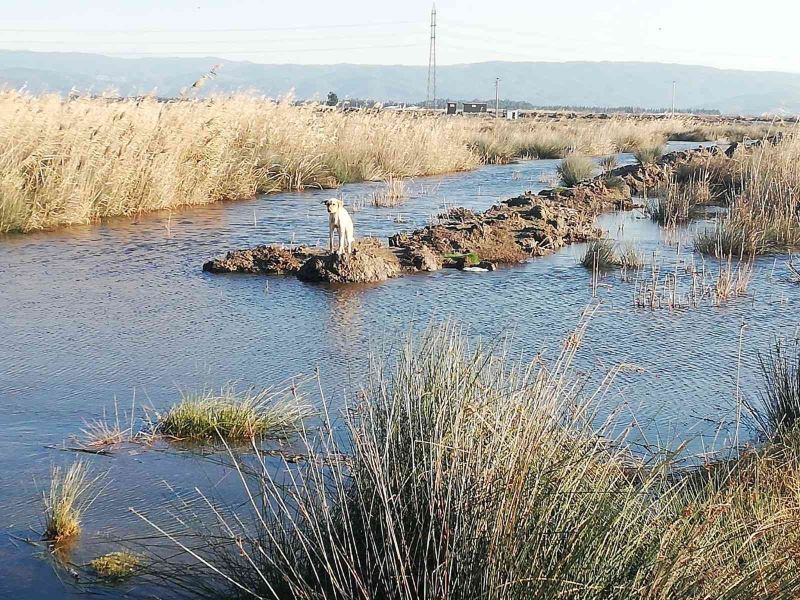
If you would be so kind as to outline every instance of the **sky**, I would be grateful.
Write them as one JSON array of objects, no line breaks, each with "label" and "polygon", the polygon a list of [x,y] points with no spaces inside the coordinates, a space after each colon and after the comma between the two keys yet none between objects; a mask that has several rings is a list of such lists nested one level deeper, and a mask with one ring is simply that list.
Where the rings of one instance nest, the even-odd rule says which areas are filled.
[{"label": "sky", "polygon": [[[263,63],[329,64],[340,63],[428,65],[431,1],[411,0],[388,2],[377,0],[233,0],[227,1],[131,0],[0,0],[0,49],[91,52],[117,56],[210,56]],[[534,0],[476,1],[438,0],[437,5],[437,61],[439,65],[504,60],[515,61],[630,60],[704,65],[722,68],[800,72],[800,56],[797,30],[800,19],[800,2],[787,0],[629,0],[615,1],[579,0],[544,2]]]}]

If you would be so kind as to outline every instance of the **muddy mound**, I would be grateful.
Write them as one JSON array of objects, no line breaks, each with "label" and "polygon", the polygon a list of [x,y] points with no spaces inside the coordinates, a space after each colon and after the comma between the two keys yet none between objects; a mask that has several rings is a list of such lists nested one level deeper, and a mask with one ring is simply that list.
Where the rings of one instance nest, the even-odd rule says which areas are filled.
[{"label": "muddy mound", "polygon": [[388,249],[373,240],[362,240],[357,243],[353,253],[340,255],[334,253],[311,257],[302,265],[297,273],[298,280],[311,282],[352,283],[370,283],[383,281],[387,279],[399,276],[401,272],[401,265],[396,255]]},{"label": "muddy mound", "polygon": [[268,246],[262,245],[251,249],[235,250],[227,253],[225,257],[216,259],[206,262],[203,266],[203,271],[214,273],[284,274],[295,274],[308,259],[323,253],[321,249],[308,246],[302,246],[292,249],[281,246]]},{"label": "muddy mound", "polygon": [[479,261],[488,261],[492,263],[513,263],[552,252],[568,243],[589,239],[597,235],[592,225],[595,212],[588,204],[581,210],[567,206],[560,198],[553,199],[531,194],[526,194],[499,204],[482,213],[475,213],[466,209],[459,209],[440,216],[447,218],[444,222],[428,226],[407,234],[398,234],[390,238],[390,245],[402,249],[426,247],[447,260],[452,256],[475,255]]}]

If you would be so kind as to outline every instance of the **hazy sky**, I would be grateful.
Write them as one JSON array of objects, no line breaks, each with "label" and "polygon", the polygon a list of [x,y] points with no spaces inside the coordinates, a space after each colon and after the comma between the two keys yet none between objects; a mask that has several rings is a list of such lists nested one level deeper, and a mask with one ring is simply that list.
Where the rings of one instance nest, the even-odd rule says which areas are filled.
[{"label": "hazy sky", "polygon": [[[377,0],[261,0],[220,1],[138,0],[132,1],[0,0],[0,48],[57,51],[83,51],[122,56],[213,56],[266,63],[324,63],[427,64],[431,2],[418,0],[383,1]],[[799,2],[787,0],[611,0],[579,0],[540,2],[535,0],[477,1],[441,0],[437,2],[438,22],[438,64],[507,60],[517,61],[620,60],[671,62],[733,68],[800,72]]]}]

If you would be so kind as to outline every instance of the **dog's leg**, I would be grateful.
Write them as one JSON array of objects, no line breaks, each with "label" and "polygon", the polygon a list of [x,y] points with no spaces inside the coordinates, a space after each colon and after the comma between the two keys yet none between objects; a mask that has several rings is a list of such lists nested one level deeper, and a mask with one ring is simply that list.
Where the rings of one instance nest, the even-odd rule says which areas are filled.
[{"label": "dog's leg", "polygon": [[328,249],[329,247],[329,252],[333,252],[333,236],[334,238],[333,226],[329,224],[329,244]]}]

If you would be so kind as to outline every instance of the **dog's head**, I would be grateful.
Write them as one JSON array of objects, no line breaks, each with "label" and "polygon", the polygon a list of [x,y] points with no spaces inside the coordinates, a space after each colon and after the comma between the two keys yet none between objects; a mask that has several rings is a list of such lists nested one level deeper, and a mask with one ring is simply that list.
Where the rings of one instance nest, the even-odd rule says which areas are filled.
[{"label": "dog's head", "polygon": [[343,205],[343,201],[336,198],[330,198],[324,202],[328,212],[332,214],[336,213]]}]

